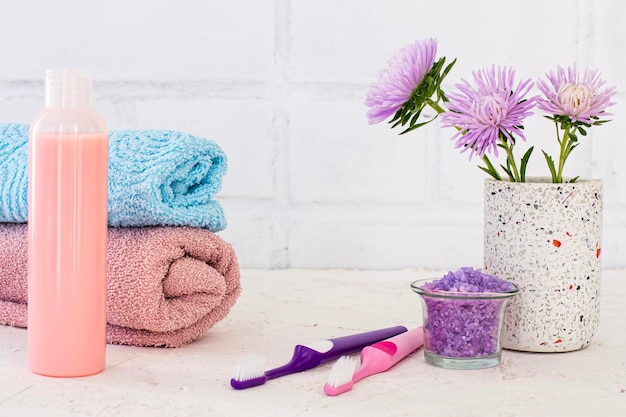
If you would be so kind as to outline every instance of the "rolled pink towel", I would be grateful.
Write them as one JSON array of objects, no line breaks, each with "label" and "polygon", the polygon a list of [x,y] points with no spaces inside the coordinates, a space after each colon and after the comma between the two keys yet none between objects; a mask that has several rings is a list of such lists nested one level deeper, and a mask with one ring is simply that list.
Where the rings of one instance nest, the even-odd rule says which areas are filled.
[{"label": "rolled pink towel", "polygon": [[[206,228],[171,227],[108,228],[107,319],[107,343],[146,346],[180,347],[198,338],[228,314],[241,292],[239,268],[236,256],[232,246]],[[0,223],[0,324],[27,328],[27,224]]]}]

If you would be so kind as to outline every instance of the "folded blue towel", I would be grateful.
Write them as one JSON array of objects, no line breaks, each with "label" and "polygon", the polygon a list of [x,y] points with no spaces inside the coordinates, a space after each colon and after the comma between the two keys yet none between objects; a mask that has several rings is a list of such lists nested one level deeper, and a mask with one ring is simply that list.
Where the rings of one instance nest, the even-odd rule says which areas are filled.
[{"label": "folded blue towel", "polygon": [[[226,171],[226,156],[222,149],[213,141],[181,132],[168,130],[112,130],[109,136],[109,167],[108,222],[111,227],[142,226],[188,226],[205,228],[215,232],[222,230],[227,226],[222,207],[213,197],[221,189],[223,176]],[[0,222],[28,222],[27,202],[28,126],[23,124],[0,124]]]}]

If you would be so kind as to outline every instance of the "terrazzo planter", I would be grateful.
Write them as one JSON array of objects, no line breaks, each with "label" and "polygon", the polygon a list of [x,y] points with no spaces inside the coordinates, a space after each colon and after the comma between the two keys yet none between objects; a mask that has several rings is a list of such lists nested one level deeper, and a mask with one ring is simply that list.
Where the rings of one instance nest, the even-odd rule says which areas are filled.
[{"label": "terrazzo planter", "polygon": [[603,184],[600,180],[580,179],[575,183],[552,184],[549,178],[535,177],[522,184],[490,179],[485,180],[484,224],[484,260],[485,272],[515,283],[521,290],[506,307],[502,335],[502,347],[509,349],[536,352],[562,352],[576,350],[586,347],[596,332],[599,322],[603,195]]}]

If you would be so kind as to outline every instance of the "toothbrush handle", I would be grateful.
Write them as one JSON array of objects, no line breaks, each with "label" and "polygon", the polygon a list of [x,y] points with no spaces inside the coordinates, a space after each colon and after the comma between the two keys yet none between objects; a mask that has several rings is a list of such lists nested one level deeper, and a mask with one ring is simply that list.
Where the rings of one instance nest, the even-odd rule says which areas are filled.
[{"label": "toothbrush handle", "polygon": [[367,346],[402,333],[407,331],[407,328],[403,326],[395,326],[393,327],[352,335],[322,341],[315,343],[310,346],[300,345],[296,345],[291,360],[283,366],[266,371],[265,376],[268,380],[280,377],[286,375],[311,369],[340,357],[341,356],[358,352]]},{"label": "toothbrush handle", "polygon": [[340,356],[352,354],[360,351],[365,347],[381,341],[406,332],[407,328],[403,326],[396,326],[358,334],[331,339],[330,340],[333,345],[329,351],[321,353],[323,363],[339,358]]},{"label": "toothbrush handle", "polygon": [[[389,357],[390,367],[394,365],[416,350],[423,345],[423,327],[419,326],[406,332],[393,337],[389,339],[375,344],[366,349],[374,348],[386,353]],[[365,354],[365,348],[363,352]]]},{"label": "toothbrush handle", "polygon": [[354,374],[351,383],[355,383],[366,377],[382,372],[386,371],[395,365],[411,353],[423,345],[423,328],[421,326],[416,328],[395,336],[391,338],[366,347],[362,351],[360,357],[361,361],[361,365]]}]

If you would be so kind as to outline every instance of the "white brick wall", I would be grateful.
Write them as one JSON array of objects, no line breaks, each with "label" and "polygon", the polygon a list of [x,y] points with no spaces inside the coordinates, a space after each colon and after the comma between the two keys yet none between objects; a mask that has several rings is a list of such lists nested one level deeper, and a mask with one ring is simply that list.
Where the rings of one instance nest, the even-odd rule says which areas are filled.
[{"label": "white brick wall", "polygon": [[[394,51],[418,38],[438,37],[440,55],[460,59],[446,85],[470,76],[472,70],[493,64],[513,65],[522,77],[536,77],[559,65],[599,68],[610,84],[619,86],[618,105],[613,107],[614,121],[591,132],[567,167],[573,172],[605,179],[605,267],[626,267],[625,246],[621,238],[626,233],[626,142],[621,139],[626,125],[624,98],[626,4],[620,0],[432,1],[408,0],[295,0],[163,1],[136,0],[31,2],[0,0],[0,121],[29,122],[42,105],[44,68],[79,66],[93,68],[98,106],[112,128],[174,128],[215,139],[229,155],[229,170],[219,197],[225,207],[230,227],[220,234],[234,245],[245,268],[451,268],[482,263],[482,173],[452,146],[451,131],[441,129],[437,123],[401,138],[384,125],[367,126],[363,101],[369,85]],[[551,123],[537,115],[527,123],[527,135],[538,148],[553,149],[555,141]],[[543,163],[538,157],[533,166],[545,174]]]}]

